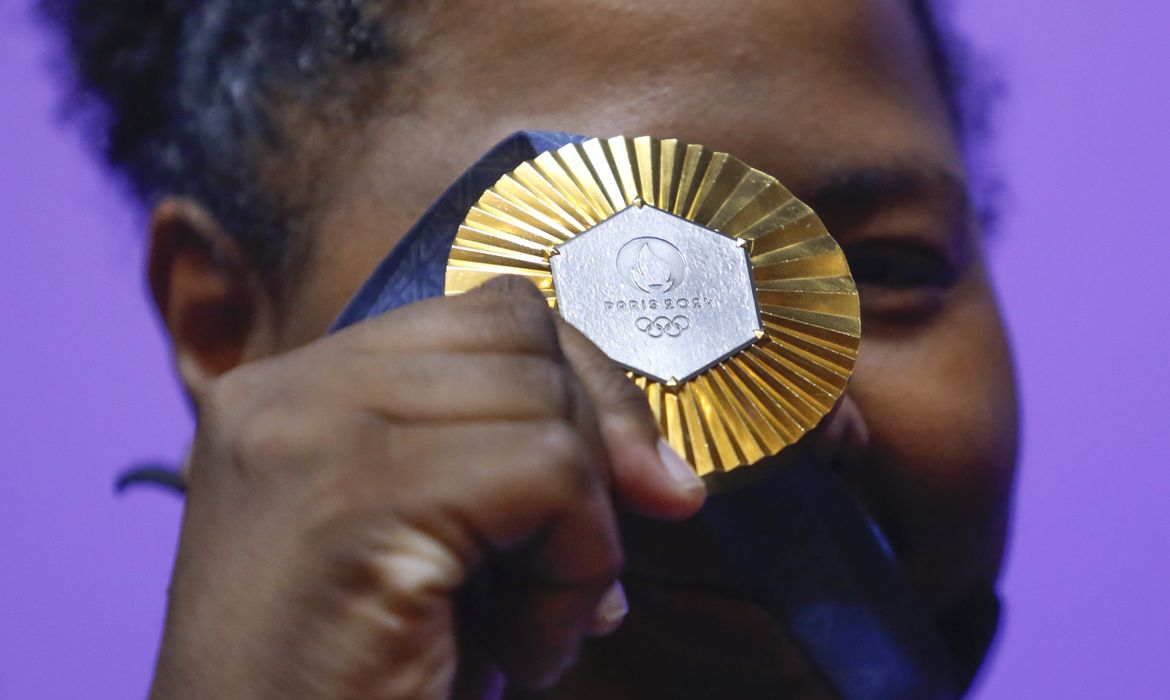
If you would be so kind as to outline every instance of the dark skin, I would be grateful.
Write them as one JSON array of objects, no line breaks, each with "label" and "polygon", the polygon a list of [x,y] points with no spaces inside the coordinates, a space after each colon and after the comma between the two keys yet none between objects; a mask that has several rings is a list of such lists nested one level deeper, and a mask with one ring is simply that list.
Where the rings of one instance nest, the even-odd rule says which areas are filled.
[{"label": "dark skin", "polygon": [[[886,529],[923,603],[940,619],[995,582],[1001,560],[1015,459],[1016,407],[1010,359],[966,191],[964,165],[920,36],[907,8],[896,0],[744,0],[736,3],[543,0],[524,4],[446,3],[417,16],[421,37],[407,64],[385,80],[410,103],[387,98],[356,127],[296,131],[315,184],[306,259],[281,285],[267,283],[200,204],[174,198],[161,203],[152,219],[151,287],[172,337],[178,369],[198,411],[198,430],[187,472],[190,488],[155,688],[155,697],[413,697],[479,696],[498,669],[516,686],[549,688],[553,697],[671,697],[712,686],[734,696],[823,697],[825,687],[762,611],[744,601],[628,582],[631,618],[623,631],[580,652],[588,637],[611,632],[621,620],[623,595],[613,586],[624,562],[614,518],[619,508],[666,520],[688,517],[701,505],[705,491],[660,453],[652,418],[620,371],[583,337],[558,322],[528,287],[508,280],[459,298],[428,300],[322,340],[326,327],[376,264],[459,171],[504,135],[519,128],[674,137],[727,151],[776,176],[816,207],[848,255],[862,292],[863,342],[854,380],[816,448]],[[511,594],[480,601],[474,635],[462,626],[454,604],[472,575],[486,566],[506,577]],[[272,186],[300,186],[295,172],[272,177]]]}]

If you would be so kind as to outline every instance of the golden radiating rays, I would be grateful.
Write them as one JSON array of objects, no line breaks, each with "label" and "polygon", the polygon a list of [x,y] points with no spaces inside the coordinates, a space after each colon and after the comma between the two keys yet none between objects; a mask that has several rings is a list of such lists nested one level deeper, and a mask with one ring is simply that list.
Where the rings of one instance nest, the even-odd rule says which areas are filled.
[{"label": "golden radiating rays", "polygon": [[446,275],[446,293],[462,293],[500,274],[520,275],[534,282],[555,309],[556,293],[548,259],[553,248],[640,201],[730,237],[747,240],[758,302],[765,333],[758,342],[680,386],[670,387],[632,372],[630,376],[645,393],[666,439],[703,476],[727,472],[776,454],[817,425],[838,401],[850,378],[860,342],[859,299],[843,253],[814,212],[774,179],[729,155],[672,139],[618,137],[594,139],[541,154],[500,179],[469,212],[453,244]]}]

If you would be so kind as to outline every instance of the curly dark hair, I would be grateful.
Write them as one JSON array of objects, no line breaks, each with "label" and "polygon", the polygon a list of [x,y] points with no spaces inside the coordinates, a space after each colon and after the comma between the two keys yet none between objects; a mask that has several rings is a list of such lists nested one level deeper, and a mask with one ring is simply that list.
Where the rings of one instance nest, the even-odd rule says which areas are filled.
[{"label": "curly dark hair", "polygon": [[[279,153],[286,129],[275,119],[280,107],[309,104],[315,116],[331,120],[359,109],[361,88],[353,78],[404,62],[408,50],[397,20],[409,0],[40,0],[40,12],[63,36],[71,87],[66,104],[82,120],[90,139],[110,167],[122,176],[134,195],[147,209],[167,195],[185,195],[205,205],[273,283],[296,256],[292,251],[300,237],[297,212],[306,205],[304,194],[265,187],[260,174],[267,160]],[[929,57],[957,133],[967,144],[982,126],[980,100],[972,100],[962,70],[965,52],[930,0],[908,0],[929,48]]]}]

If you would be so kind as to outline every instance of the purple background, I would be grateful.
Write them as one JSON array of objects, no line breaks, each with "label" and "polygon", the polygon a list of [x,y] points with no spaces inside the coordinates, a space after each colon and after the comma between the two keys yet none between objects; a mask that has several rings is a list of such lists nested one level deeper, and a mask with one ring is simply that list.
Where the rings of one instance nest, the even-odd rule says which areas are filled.
[{"label": "purple background", "polygon": [[[993,257],[1017,352],[1025,404],[1023,468],[1005,587],[1008,608],[1004,633],[977,698],[1170,698],[1170,563],[1170,474],[1166,393],[1170,339],[1166,269],[1170,261],[1170,89],[1170,11],[1162,0],[988,1],[965,4],[961,23],[995,59],[1010,84],[1010,98],[1002,105],[995,152],[1012,192]],[[93,167],[74,132],[54,121],[56,92],[44,68],[45,40],[27,21],[27,0],[0,5],[0,418],[0,698],[123,698],[144,696],[153,662],[180,510],[179,500],[145,491],[115,498],[111,488],[114,472],[131,460],[152,457],[176,459],[192,426],[171,374],[157,323],[144,298],[139,240],[140,220]]]}]

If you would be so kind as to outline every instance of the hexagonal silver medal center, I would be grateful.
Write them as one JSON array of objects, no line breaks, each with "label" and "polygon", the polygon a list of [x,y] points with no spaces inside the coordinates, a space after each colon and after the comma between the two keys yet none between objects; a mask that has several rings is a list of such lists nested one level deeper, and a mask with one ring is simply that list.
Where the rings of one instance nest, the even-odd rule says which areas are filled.
[{"label": "hexagonal silver medal center", "polygon": [[631,206],[556,248],[550,261],[559,312],[617,362],[652,379],[668,384],[684,382],[755,342],[762,330],[747,251],[733,239],[648,205]]}]

